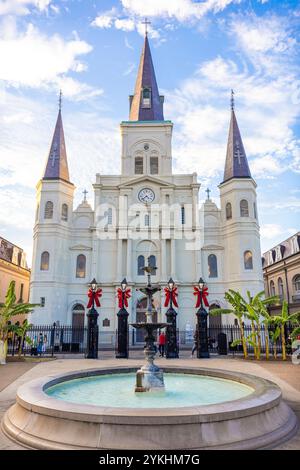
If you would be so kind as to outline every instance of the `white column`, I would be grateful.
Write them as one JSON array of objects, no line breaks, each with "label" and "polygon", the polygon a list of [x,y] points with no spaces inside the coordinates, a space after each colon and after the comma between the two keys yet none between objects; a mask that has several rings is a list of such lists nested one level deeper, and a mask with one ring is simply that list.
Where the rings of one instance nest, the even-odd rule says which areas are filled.
[{"label": "white column", "polygon": [[117,274],[116,278],[117,277],[116,281],[121,282],[122,278],[122,239],[118,239],[117,244]]},{"label": "white column", "polygon": [[171,239],[171,276],[173,279],[174,280],[177,278],[176,273],[176,267],[175,250],[175,239]]},{"label": "white column", "polygon": [[132,272],[131,274],[132,268],[132,240],[128,238],[127,241],[127,272],[126,277],[128,282],[132,280]]},{"label": "white column", "polygon": [[163,239],[161,241],[161,279],[162,281],[166,281],[167,280],[166,265],[166,241],[167,240]]}]

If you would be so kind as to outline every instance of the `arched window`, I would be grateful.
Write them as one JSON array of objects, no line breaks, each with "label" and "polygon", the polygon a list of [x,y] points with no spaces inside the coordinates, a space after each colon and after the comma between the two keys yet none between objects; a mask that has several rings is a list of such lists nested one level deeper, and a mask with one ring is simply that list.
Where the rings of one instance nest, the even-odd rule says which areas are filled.
[{"label": "arched window", "polygon": [[86,256],[82,254],[81,254],[77,256],[76,269],[76,277],[79,278],[85,278],[86,274]]},{"label": "arched window", "polygon": [[67,221],[68,219],[68,205],[64,203],[63,205],[62,203],[62,207],[61,218],[63,221]]},{"label": "arched window", "polygon": [[47,201],[45,205],[44,218],[47,219],[52,219],[53,217],[53,202],[51,201]]},{"label": "arched window", "polygon": [[247,217],[249,216],[248,201],[244,199],[240,201],[240,216],[243,217]]},{"label": "arched window", "polygon": [[150,108],[151,106],[151,89],[147,87],[145,87],[142,92],[142,107],[145,108]]},{"label": "arched window", "polygon": [[49,270],[49,261],[50,255],[49,257],[49,252],[45,251],[41,254],[41,259],[40,270],[46,271]]},{"label": "arched window", "polygon": [[135,160],[135,174],[143,174],[143,157],[136,157]]},{"label": "arched window", "polygon": [[150,157],[150,174],[157,174],[159,173],[158,168],[158,157]]},{"label": "arched window", "polygon": [[275,295],[275,285],[273,280],[271,280],[270,283],[270,295],[273,296]]},{"label": "arched window", "polygon": [[[156,257],[153,255],[152,255],[148,257],[149,264],[152,268],[156,267]],[[152,269],[152,270],[151,274],[154,275],[156,274],[156,269]]]},{"label": "arched window", "polygon": [[300,293],[300,275],[296,275],[293,280],[293,288],[295,293],[298,294]]},{"label": "arched window", "polygon": [[229,201],[226,205],[226,220],[228,220],[232,218],[232,207],[230,202]]},{"label": "arched window", "polygon": [[218,275],[217,262],[217,258],[215,254],[210,254],[208,257],[208,266],[209,278],[216,278]]},{"label": "arched window", "polygon": [[253,268],[253,259],[252,252],[248,250],[244,252],[244,265],[245,269],[250,270],[254,269]]},{"label": "arched window", "polygon": [[145,214],[145,220],[144,218],[145,226],[150,226],[150,216],[149,214]]},{"label": "arched window", "polygon": [[137,263],[137,267],[138,275],[143,275],[145,274],[143,269],[145,266],[145,259],[143,255],[139,255],[138,258]]},{"label": "arched window", "polygon": [[284,296],[283,282],[281,277],[279,277],[278,280],[278,293],[281,300],[283,300]]},{"label": "arched window", "polygon": [[109,327],[110,325],[110,320],[107,318],[105,318],[102,323],[102,326],[105,327]]}]

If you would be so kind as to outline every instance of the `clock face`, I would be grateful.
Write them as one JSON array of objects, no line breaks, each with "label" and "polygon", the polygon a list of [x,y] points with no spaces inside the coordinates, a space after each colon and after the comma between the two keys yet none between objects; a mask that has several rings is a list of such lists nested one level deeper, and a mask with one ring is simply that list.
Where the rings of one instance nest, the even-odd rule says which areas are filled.
[{"label": "clock face", "polygon": [[144,188],[140,190],[138,194],[138,198],[141,202],[146,203],[150,203],[154,201],[155,197],[155,195],[153,191],[149,188]]}]

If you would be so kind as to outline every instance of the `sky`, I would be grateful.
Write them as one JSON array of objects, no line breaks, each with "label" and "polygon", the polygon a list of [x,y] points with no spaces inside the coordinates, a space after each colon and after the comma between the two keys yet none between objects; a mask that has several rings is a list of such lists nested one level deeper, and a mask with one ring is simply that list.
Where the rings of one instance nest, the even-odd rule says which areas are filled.
[{"label": "sky", "polygon": [[262,251],[268,250],[300,229],[300,108],[299,41],[300,5],[298,1],[248,0],[0,0],[0,235],[25,249],[31,265],[36,186],[43,173],[57,117],[59,88],[63,94],[63,120],[71,181],[76,185],[75,207],[82,201],[82,190],[87,189],[89,201],[93,204],[92,186],[96,173],[115,174],[120,173],[120,121],[128,119],[129,94],[133,93],[144,33],[143,18],[149,18],[148,34],[160,93],[165,95],[164,117],[173,121],[173,173],[197,173],[200,184],[200,201],[205,199],[207,186],[211,189],[212,199],[219,205],[218,184],[222,181],[230,116],[230,90],[234,89],[236,114],[253,178],[257,181],[258,206]]}]

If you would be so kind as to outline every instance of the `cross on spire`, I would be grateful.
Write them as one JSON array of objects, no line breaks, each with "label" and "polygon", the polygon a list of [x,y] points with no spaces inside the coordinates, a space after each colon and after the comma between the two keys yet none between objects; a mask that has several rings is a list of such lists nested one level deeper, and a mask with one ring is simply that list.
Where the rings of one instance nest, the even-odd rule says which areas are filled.
[{"label": "cross on spire", "polygon": [[230,98],[231,105],[231,109],[233,112],[235,107],[234,96],[234,92],[232,88],[231,90],[231,100]]},{"label": "cross on spire", "polygon": [[62,105],[62,91],[60,88],[59,97],[59,102],[58,100],[59,104],[59,111],[61,111]]},{"label": "cross on spire", "polygon": [[87,200],[86,196],[88,192],[86,189],[83,191],[84,197],[84,198],[83,202],[87,202]]},{"label": "cross on spire", "polygon": [[145,25],[145,35],[149,34],[148,33],[147,28],[147,26],[151,24],[150,20],[149,22],[148,19],[149,18],[145,17],[145,20],[141,23]]},{"label": "cross on spire", "polygon": [[211,190],[207,188],[205,192],[207,193],[207,200],[210,200],[209,193],[210,195]]}]

